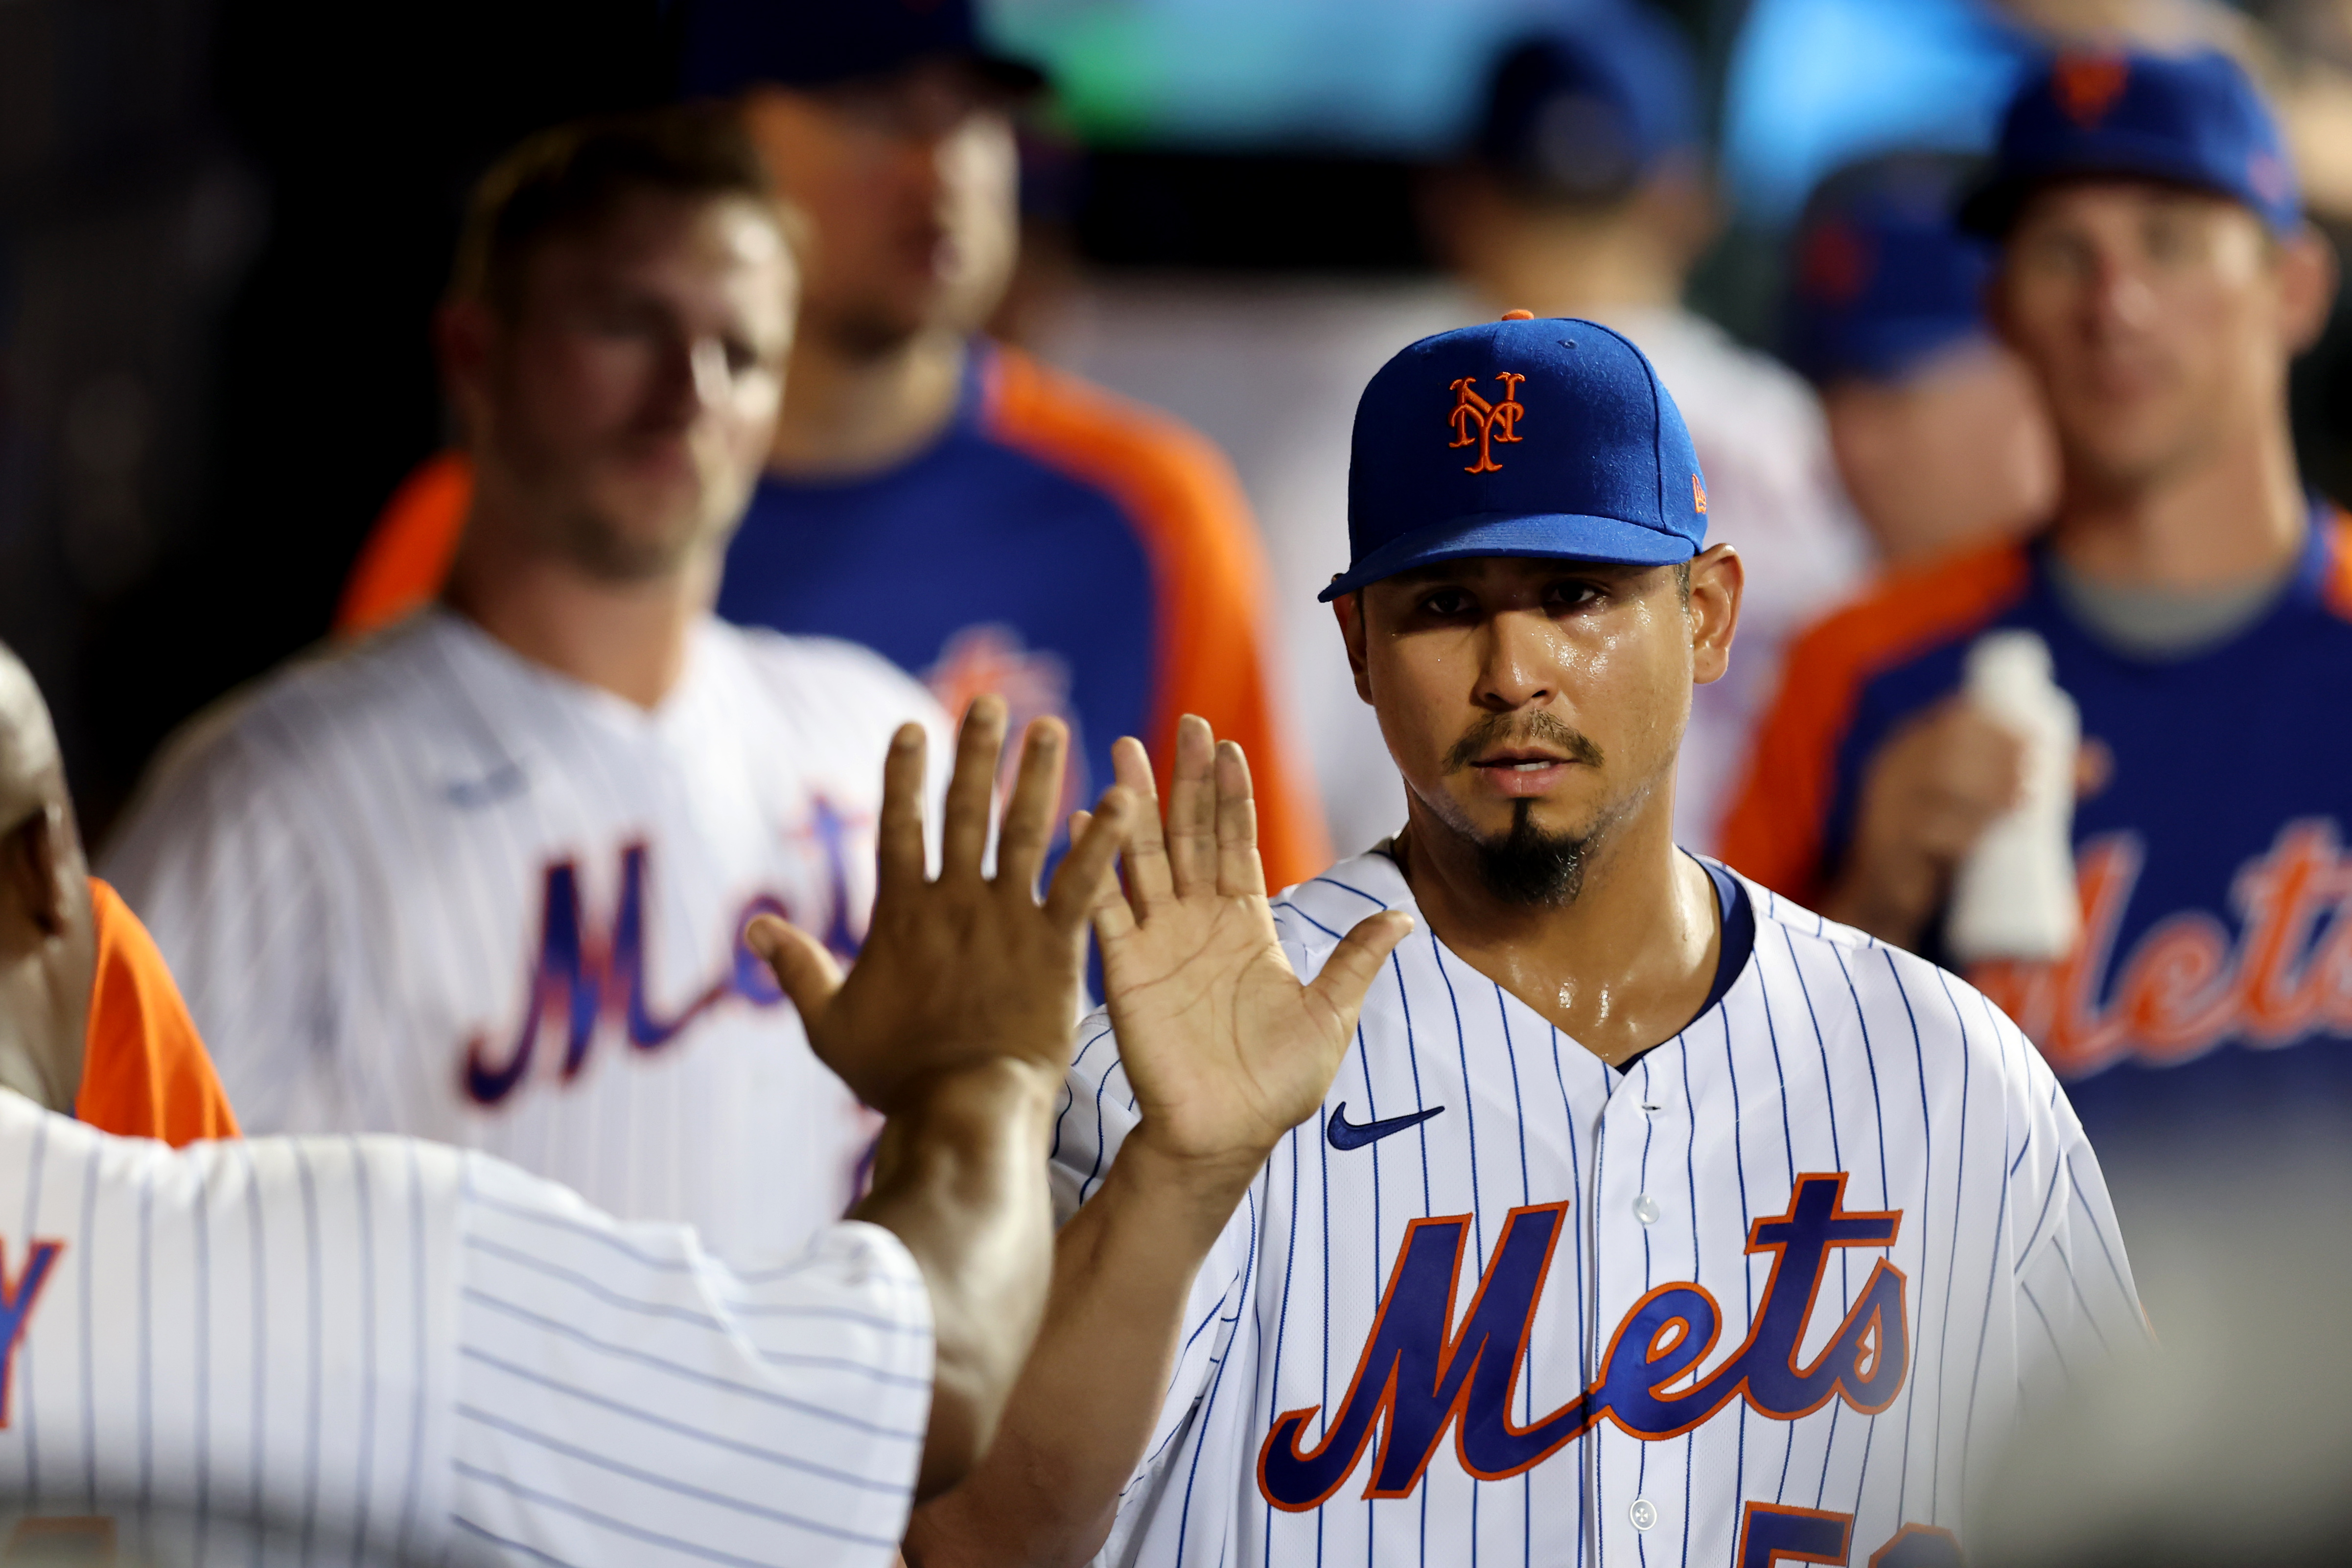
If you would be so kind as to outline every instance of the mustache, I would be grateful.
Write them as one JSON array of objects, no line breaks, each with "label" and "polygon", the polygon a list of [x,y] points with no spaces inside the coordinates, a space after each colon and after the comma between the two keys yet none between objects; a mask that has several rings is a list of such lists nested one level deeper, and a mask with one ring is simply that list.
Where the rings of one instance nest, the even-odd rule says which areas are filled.
[{"label": "mustache", "polygon": [[1604,761],[1601,748],[1589,737],[1549,713],[1538,712],[1521,716],[1490,714],[1472,725],[1444,757],[1444,770],[1449,773],[1469,768],[1480,754],[1499,747],[1520,744],[1539,745],[1562,752],[1570,760],[1597,768]]}]

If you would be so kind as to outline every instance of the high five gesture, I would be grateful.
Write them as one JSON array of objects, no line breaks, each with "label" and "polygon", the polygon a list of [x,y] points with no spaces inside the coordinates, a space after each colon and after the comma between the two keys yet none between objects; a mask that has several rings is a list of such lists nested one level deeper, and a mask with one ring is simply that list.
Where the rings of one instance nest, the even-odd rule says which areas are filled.
[{"label": "high five gesture", "polygon": [[1280,1136],[1318,1109],[1346,1052],[1367,988],[1412,922],[1400,912],[1380,914],[1354,927],[1313,981],[1302,986],[1277,940],[1255,841],[1255,813],[1247,761],[1237,744],[1215,741],[1206,722],[1189,716],[1181,720],[1164,831],[1146,750],[1130,737],[1113,749],[1119,784],[1147,804],[1133,815],[1124,854],[1126,889],[1107,882],[1093,908],[1111,1019],[1143,1121],[1129,1141],[1245,1185]]}]

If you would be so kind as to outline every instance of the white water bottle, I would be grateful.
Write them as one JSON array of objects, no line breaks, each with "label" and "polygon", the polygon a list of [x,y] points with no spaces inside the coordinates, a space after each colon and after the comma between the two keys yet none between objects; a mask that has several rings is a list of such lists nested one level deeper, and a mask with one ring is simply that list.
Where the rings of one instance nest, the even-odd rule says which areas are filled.
[{"label": "white water bottle", "polygon": [[1946,943],[1962,965],[1990,958],[2057,960],[2072,951],[2080,931],[2080,912],[2071,841],[2080,722],[2078,705],[2054,683],[2050,650],[2038,633],[2005,629],[1987,633],[1971,645],[1965,665],[1964,692],[1979,710],[2016,734],[2023,743],[2023,795],[2018,806],[1993,821],[1958,868],[1947,916]]}]

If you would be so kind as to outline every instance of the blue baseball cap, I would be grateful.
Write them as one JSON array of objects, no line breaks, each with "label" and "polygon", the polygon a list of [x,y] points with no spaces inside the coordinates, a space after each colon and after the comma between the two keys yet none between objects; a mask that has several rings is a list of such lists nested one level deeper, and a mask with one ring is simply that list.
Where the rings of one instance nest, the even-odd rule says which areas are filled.
[{"label": "blue baseball cap", "polygon": [[1992,264],[1986,242],[1958,228],[1950,214],[1971,161],[1951,154],[1905,152],[1852,165],[1825,180],[1808,203],[1796,234],[1794,275],[1784,314],[1784,359],[1818,386],[1847,377],[1893,382],[1945,349],[1983,335],[1982,292]]},{"label": "blue baseball cap", "polygon": [[1427,337],[1401,351],[1375,374],[1360,400],[1353,434],[1348,498],[1352,565],[1318,596],[1324,602],[1419,565],[1469,557],[1508,555],[1659,566],[1689,560],[1704,544],[1707,497],[1698,461],[1679,410],[1643,353],[1621,334],[1590,320],[1512,314],[1502,320]]},{"label": "blue baseball cap", "polygon": [[1692,50],[1669,19],[1638,0],[1616,0],[1519,38],[1503,50],[1490,78],[1485,110],[1472,148],[1479,162],[1525,185],[1570,196],[1600,197],[1623,193],[1667,154],[1696,148],[1700,141],[1696,65]]},{"label": "blue baseball cap", "polygon": [[1991,170],[1959,210],[1963,227],[1997,237],[2007,232],[2027,195],[2053,181],[2105,176],[2146,179],[2203,189],[2241,202],[2282,235],[2300,228],[2302,214],[2296,179],[2278,126],[2252,80],[2233,60],[2214,51],[2181,56],[2067,53],[2026,80],[2006,111]]},{"label": "blue baseball cap", "polygon": [[1043,86],[1045,78],[1034,65],[992,52],[980,36],[971,0],[692,0],[686,25],[682,84],[688,96],[727,96],[761,84],[807,89],[891,75],[928,59],[954,59],[967,64],[985,81],[1013,93],[1027,93]]}]

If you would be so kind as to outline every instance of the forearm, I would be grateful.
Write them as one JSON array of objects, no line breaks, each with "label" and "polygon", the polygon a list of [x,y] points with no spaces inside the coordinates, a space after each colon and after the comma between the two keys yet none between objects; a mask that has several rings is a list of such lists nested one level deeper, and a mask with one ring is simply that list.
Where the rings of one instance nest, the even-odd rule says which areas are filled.
[{"label": "forearm", "polygon": [[1055,1246],[1052,1293],[1034,1350],[1023,1372],[997,1440],[964,1485],[916,1512],[906,1548],[914,1568],[1078,1564],[1096,1552],[1111,1526],[1118,1495],[1142,1457],[1171,1376],[1193,1278],[1242,1197],[1253,1172],[1202,1173],[1163,1159],[1138,1137],[1125,1145],[1097,1194],[1065,1226]]},{"label": "forearm", "polygon": [[932,1403],[917,1491],[919,1500],[955,1485],[989,1446],[1033,1340],[1046,1301],[1053,1239],[1045,1155],[1055,1083],[1036,1069],[1006,1058],[944,1074],[885,1125],[871,1193],[851,1215],[890,1230],[904,1243],[922,1270],[933,1307],[935,1357]]}]

